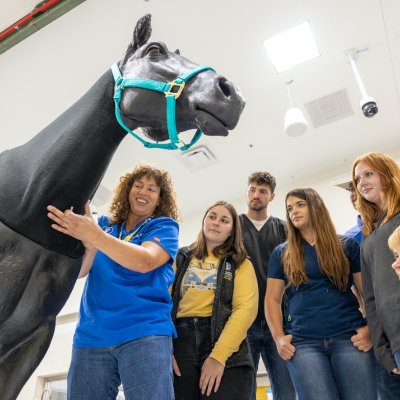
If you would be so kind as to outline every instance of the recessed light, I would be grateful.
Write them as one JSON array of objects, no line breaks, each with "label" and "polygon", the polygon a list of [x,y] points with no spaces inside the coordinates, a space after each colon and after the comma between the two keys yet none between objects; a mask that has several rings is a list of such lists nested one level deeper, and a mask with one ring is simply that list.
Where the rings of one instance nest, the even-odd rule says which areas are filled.
[{"label": "recessed light", "polygon": [[318,57],[320,54],[317,47],[308,21],[307,21],[290,29],[263,41],[265,48],[275,68],[278,73],[282,72],[311,59]]}]

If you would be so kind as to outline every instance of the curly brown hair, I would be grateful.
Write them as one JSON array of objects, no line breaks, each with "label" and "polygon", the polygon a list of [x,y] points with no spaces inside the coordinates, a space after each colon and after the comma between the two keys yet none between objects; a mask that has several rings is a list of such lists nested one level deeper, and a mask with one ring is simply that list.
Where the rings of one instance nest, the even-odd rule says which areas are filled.
[{"label": "curly brown hair", "polygon": [[180,217],[176,202],[176,195],[174,191],[170,175],[168,171],[159,169],[148,164],[140,163],[134,167],[133,172],[128,172],[120,178],[118,183],[114,190],[114,194],[109,208],[110,216],[110,225],[126,222],[130,208],[129,201],[129,193],[135,180],[139,179],[143,177],[153,178],[160,189],[160,200],[153,214],[153,217],[157,217],[162,216],[171,218],[176,220],[180,220]]},{"label": "curly brown hair", "polygon": [[248,178],[248,185],[254,183],[257,185],[266,185],[270,187],[272,193],[273,193],[276,187],[276,181],[275,177],[270,174],[270,173],[262,171],[256,171],[251,174]]}]

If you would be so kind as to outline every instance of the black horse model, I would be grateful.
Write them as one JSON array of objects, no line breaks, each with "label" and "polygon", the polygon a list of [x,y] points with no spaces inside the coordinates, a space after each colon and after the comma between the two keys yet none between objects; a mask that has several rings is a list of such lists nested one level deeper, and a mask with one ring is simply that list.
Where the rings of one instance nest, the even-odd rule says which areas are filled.
[{"label": "black horse model", "polygon": [[[56,317],[70,295],[78,275],[84,248],[81,242],[53,230],[45,208],[51,204],[62,210],[73,207],[74,211],[83,214],[85,204],[95,193],[117,147],[127,133],[116,120],[113,97],[115,82],[111,71],[107,71],[82,98],[26,144],[0,154],[0,400],[14,400],[47,351],[54,332]],[[176,103],[176,130],[200,129],[204,134],[224,136],[236,125],[245,104],[238,90],[232,83],[208,68],[190,78]],[[138,20],[133,36],[123,60],[118,65],[124,79],[140,78],[168,82],[195,69],[199,66],[181,56],[178,51],[170,52],[164,44],[159,42],[147,43],[151,33],[150,14]],[[140,88],[126,88],[122,93],[120,106],[122,122],[130,129],[141,128],[148,138],[158,141],[168,139],[165,98],[163,94]]]}]

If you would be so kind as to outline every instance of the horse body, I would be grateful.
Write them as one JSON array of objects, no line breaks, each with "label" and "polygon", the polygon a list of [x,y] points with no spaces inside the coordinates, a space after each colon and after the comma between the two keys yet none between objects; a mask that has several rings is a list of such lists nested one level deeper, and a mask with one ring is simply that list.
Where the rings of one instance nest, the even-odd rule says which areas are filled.
[{"label": "horse body", "polygon": [[84,251],[81,242],[55,231],[51,227],[51,222],[47,217],[46,208],[49,203],[63,210],[73,207],[76,212],[83,213],[85,203],[93,196],[116,149],[126,134],[114,118],[113,91],[114,82],[111,72],[106,72],[86,94],[65,112],[30,141],[23,145],[0,154],[0,220],[13,230],[48,249],[76,258],[81,257]]},{"label": "horse body", "polygon": [[[111,71],[107,71],[89,91],[69,109],[26,144],[4,152],[0,156],[0,399],[13,400],[46,353],[54,331],[56,317],[70,295],[78,275],[84,248],[81,242],[53,230],[45,208],[51,204],[62,210],[73,207],[75,212],[83,213],[85,204],[95,193],[116,149],[126,134],[115,118],[113,97],[114,81]],[[207,135],[225,135],[236,125],[245,103],[233,83],[211,71],[205,71],[190,80],[185,87],[185,92],[176,103],[176,124],[178,131],[199,128]],[[144,16],[137,24],[133,39],[120,66],[124,77],[170,81],[198,66],[176,53],[169,52],[165,45],[158,42],[147,44],[151,31],[150,16]],[[144,89],[131,88],[124,91],[120,105],[124,122],[131,130],[140,127],[147,136],[156,140],[164,140],[168,137],[164,96]]]}]

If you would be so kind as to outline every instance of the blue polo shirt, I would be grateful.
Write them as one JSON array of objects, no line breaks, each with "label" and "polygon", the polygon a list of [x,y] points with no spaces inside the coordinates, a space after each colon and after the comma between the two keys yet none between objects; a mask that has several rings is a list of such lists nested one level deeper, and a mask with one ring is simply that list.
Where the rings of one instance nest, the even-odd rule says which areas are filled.
[{"label": "blue polo shirt", "polygon": [[[288,301],[288,315],[284,325],[285,332],[301,337],[311,339],[323,339],[350,332],[366,324],[365,320],[359,310],[358,301],[351,291],[351,285],[353,281],[351,274],[360,272],[360,255],[359,244],[352,238],[342,236],[340,238],[344,246],[345,253],[350,263],[350,272],[347,290],[343,292],[338,290],[325,274],[320,271],[315,248],[303,240],[306,275],[309,279],[307,283],[301,285],[297,288],[291,284],[286,290]],[[283,279],[287,285],[288,280],[283,270],[282,255],[287,243],[283,243],[275,248],[270,258],[268,269],[268,278]]]},{"label": "blue polo shirt", "polygon": [[[102,347],[120,344],[149,335],[177,336],[171,318],[172,301],[168,289],[174,280],[173,262],[178,250],[178,225],[175,220],[164,217],[158,217],[150,220],[144,224],[130,240],[131,243],[140,244],[147,241],[151,241],[161,246],[170,256],[168,262],[155,270],[145,273],[141,273],[130,270],[115,262],[102,252],[98,251],[94,259],[92,267],[88,275],[81,300],[79,320],[74,337],[73,347]],[[109,234],[115,237],[120,235],[121,225],[110,226],[107,217],[103,216],[99,220],[100,227]],[[122,231],[122,238],[137,229],[141,222],[129,232]]]},{"label": "blue polo shirt", "polygon": [[360,245],[363,235],[362,231],[363,229],[363,222],[360,215],[357,215],[357,225],[356,225],[345,232],[345,236],[351,237],[354,238]]}]

